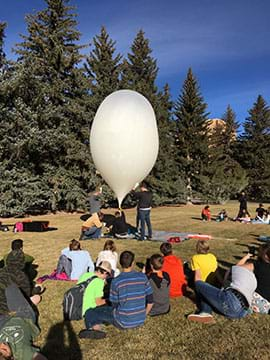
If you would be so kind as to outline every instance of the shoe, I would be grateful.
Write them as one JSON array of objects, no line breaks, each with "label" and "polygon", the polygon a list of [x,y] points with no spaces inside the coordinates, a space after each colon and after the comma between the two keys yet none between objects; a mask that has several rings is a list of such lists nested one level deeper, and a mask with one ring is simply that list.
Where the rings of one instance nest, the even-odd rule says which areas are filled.
[{"label": "shoe", "polygon": [[90,330],[84,329],[86,330],[81,330],[79,334],[79,338],[82,339],[104,339],[106,337],[106,333],[102,331],[98,330],[88,329]]},{"label": "shoe", "polygon": [[193,321],[203,323],[215,323],[215,321],[212,315],[208,313],[201,313],[203,312],[196,314],[192,314],[188,315],[187,319],[191,321]]}]

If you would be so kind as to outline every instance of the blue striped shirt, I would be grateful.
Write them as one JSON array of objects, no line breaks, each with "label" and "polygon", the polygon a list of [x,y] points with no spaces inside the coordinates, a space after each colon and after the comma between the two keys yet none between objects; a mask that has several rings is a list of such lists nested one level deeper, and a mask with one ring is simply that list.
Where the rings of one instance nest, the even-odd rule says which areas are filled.
[{"label": "blue striped shirt", "polygon": [[123,272],[111,282],[110,299],[114,308],[113,313],[115,322],[122,328],[132,328],[140,326],[144,324],[146,317],[146,298],[150,296],[153,292],[150,284],[145,274],[134,271],[129,272]]}]

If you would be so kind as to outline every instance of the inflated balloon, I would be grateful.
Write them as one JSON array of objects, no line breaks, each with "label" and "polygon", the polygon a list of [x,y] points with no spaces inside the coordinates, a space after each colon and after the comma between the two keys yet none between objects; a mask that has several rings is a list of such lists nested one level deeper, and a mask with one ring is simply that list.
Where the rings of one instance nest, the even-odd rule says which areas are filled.
[{"label": "inflated balloon", "polygon": [[157,127],[155,115],[152,106],[146,98],[137,92],[129,90],[119,90],[106,97],[99,107],[95,116],[91,130],[90,139],[90,146],[93,159],[96,168],[104,179],[116,194],[120,207],[123,200],[129,191],[133,188],[135,183],[142,181],[149,173],[154,165],[157,157],[159,144]]}]

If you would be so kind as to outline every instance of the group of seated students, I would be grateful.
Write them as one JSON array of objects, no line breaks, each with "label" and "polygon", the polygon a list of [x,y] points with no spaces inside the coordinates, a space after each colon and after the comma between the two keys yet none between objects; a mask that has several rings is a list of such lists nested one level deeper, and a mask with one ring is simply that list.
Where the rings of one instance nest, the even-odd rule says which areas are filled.
[{"label": "group of seated students", "polygon": [[[231,220],[235,221],[238,221],[242,223],[264,224],[270,224],[270,208],[269,206],[266,210],[261,202],[258,207],[257,209],[256,207],[256,216],[252,219],[249,213],[246,209],[241,209],[236,217]],[[211,214],[210,206],[206,205],[202,210],[201,215],[202,220],[205,221],[211,221],[213,218]],[[215,221],[219,222],[228,220],[229,218],[226,209],[222,209],[215,217]]]},{"label": "group of seated students", "polygon": [[[209,250],[209,241],[199,240],[196,245],[196,253],[191,259],[190,264],[183,264],[181,259],[173,254],[172,244],[163,242],[160,247],[160,253],[154,254],[150,257],[142,271],[135,271],[135,254],[130,251],[123,251],[120,255],[119,260],[121,271],[117,268],[118,262],[118,256],[114,240],[107,240],[94,265],[90,255],[86,250],[82,250],[79,241],[73,239],[68,247],[63,250],[58,263],[59,271],[68,273],[71,280],[76,280],[78,284],[92,278],[83,294],[82,313],[86,328],[80,331],[79,337],[83,339],[101,339],[106,337],[106,332],[102,329],[102,324],[111,324],[122,330],[135,328],[144,324],[147,316],[155,316],[167,314],[170,310],[170,299],[187,295],[196,301],[197,311],[193,314],[188,315],[188,320],[211,324],[215,321],[212,313],[216,312],[230,318],[242,318],[253,311],[268,314],[270,310],[270,243],[263,244],[259,248],[257,260],[251,260],[252,254],[248,253],[227,273],[225,281],[218,276],[218,263],[216,257]],[[0,359],[33,359],[38,360],[47,359],[32,345],[32,341],[39,333],[39,328],[37,324],[37,305],[41,299],[40,295],[35,293],[25,267],[27,257],[21,247],[10,252],[5,258],[6,264],[0,271]],[[20,339],[16,338],[19,330],[22,335]],[[106,294],[105,289],[109,284],[109,290]],[[223,285],[217,286],[218,281]]]},{"label": "group of seated students", "polygon": [[[162,243],[160,247],[161,254],[154,254],[149,258],[141,273],[134,270],[135,256],[131,251],[124,251],[120,256],[121,273],[116,267],[118,257],[113,240],[106,240],[104,250],[100,252],[96,264],[96,271],[84,273],[77,283],[81,283],[95,274],[98,278],[102,278],[103,286],[99,280],[92,281],[86,289],[83,301],[83,312],[86,328],[80,332],[79,338],[102,338],[107,335],[102,329],[101,324],[112,324],[121,329],[132,328],[143,324],[147,315],[151,316],[165,314],[170,310],[170,298],[185,295],[194,299],[198,307],[197,312],[188,316],[189,320],[207,323],[214,322],[212,311],[220,313],[229,318],[241,318],[252,312],[269,313],[270,307],[270,286],[267,280],[270,274],[270,243],[260,246],[257,261],[250,261],[253,255],[248,252],[226,275],[224,280],[218,272],[218,262],[214,254],[209,252],[209,241],[201,240],[196,243],[196,254],[192,257],[190,263],[183,266],[182,260],[173,254],[172,245],[168,243]],[[105,283],[110,281],[110,290],[107,297],[103,293]],[[100,285],[98,291],[94,291],[98,281]],[[139,294],[138,299],[132,295]]]}]

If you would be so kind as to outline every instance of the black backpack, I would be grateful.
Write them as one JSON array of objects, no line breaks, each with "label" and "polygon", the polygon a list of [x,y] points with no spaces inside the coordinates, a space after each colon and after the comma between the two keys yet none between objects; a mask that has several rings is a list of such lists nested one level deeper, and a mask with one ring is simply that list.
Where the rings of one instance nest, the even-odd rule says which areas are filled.
[{"label": "black backpack", "polygon": [[98,277],[96,276],[92,276],[92,277],[85,281],[73,287],[72,288],[65,292],[63,302],[63,314],[64,320],[78,320],[82,319],[82,311],[83,295],[86,288],[90,283],[90,282],[96,278]]}]

